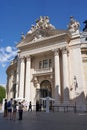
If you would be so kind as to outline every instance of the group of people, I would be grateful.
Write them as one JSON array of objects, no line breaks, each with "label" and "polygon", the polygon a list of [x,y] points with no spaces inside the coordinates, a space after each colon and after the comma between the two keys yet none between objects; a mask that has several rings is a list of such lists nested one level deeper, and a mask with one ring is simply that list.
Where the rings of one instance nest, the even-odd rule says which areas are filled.
[{"label": "group of people", "polygon": [[[5,99],[4,104],[4,117],[8,119],[13,120],[15,121],[16,117],[16,114],[18,111],[19,115],[18,113],[19,117],[19,118],[17,119],[22,120],[24,107],[25,107],[23,103],[25,102],[18,102],[15,100],[14,100],[11,98],[8,102],[7,99]],[[38,100],[36,103],[36,111],[41,111],[41,108],[42,104],[39,104]],[[32,104],[30,100],[28,107],[28,111],[32,111]]]},{"label": "group of people", "polygon": [[19,120],[22,120],[23,110],[23,105],[20,101],[19,103],[15,100],[13,101],[12,97],[8,102],[6,98],[5,100],[4,107],[4,117],[8,118],[6,119],[14,120],[15,122],[17,110],[17,106],[18,106]]}]

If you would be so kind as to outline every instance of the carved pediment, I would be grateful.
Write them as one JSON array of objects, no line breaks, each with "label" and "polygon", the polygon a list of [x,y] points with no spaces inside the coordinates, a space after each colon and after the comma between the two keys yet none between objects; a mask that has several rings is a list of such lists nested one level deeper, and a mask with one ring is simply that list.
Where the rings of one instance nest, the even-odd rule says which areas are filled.
[{"label": "carved pediment", "polygon": [[23,33],[21,36],[21,42],[19,44],[21,45],[18,45],[18,47],[28,43],[30,42],[30,43],[35,41],[42,40],[49,37],[59,34],[65,33],[69,33],[68,32],[67,30],[59,30],[55,29],[55,28],[51,23],[50,25],[49,19],[50,18],[46,16],[42,17],[42,16],[37,20],[36,21],[36,25],[32,25],[30,30],[29,30],[26,35],[25,37]]},{"label": "carved pediment", "polygon": [[39,16],[41,17],[37,20],[36,21],[36,25],[32,25],[31,28],[27,33],[26,38],[28,38],[29,41],[33,41],[34,40],[35,41],[41,39],[45,37],[49,37],[51,34],[48,32],[51,31],[55,30],[55,28],[51,23],[50,25],[49,18],[48,16],[43,16],[45,17]]},{"label": "carved pediment", "polygon": [[23,43],[27,43],[41,40],[45,39],[45,38],[59,34],[66,33],[68,33],[68,31],[64,30],[50,29],[52,30],[48,29],[39,29],[35,30],[32,34],[27,34],[24,40],[23,39]]}]

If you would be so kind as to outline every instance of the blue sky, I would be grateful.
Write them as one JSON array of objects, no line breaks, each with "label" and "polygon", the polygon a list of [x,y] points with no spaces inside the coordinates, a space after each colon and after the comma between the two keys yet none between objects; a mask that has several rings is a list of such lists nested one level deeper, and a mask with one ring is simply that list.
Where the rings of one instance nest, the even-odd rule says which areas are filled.
[{"label": "blue sky", "polygon": [[6,70],[10,62],[15,56],[17,52],[16,47],[17,42],[19,42],[21,37],[21,35],[22,31],[25,35],[27,33],[30,28],[32,24],[35,24],[35,20],[39,18],[41,16],[49,16],[50,20],[50,23],[54,25],[57,29],[67,29],[67,24],[69,23],[70,17],[70,16],[74,16],[75,19],[80,22],[80,30],[82,30],[84,26],[83,21],[87,19],[87,0],[47,0],[0,0],[0,74],[0,84],[6,84],[7,80],[6,74]]}]

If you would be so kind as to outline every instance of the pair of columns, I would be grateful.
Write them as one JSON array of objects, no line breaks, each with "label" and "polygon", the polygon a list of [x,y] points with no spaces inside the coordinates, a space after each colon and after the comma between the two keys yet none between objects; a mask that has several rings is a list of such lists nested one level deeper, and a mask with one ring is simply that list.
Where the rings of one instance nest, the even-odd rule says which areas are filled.
[{"label": "pair of columns", "polygon": [[[67,98],[68,94],[69,82],[68,76],[69,78],[68,73],[68,64],[67,49],[65,48],[60,49],[62,50],[57,49],[53,52],[55,52],[54,55],[55,53],[54,60],[55,64],[54,62],[55,67],[54,65],[55,71],[55,103],[58,104],[56,103],[60,102],[61,88],[61,86],[60,79],[61,81],[60,77],[61,79],[60,74],[60,68],[62,65],[62,70],[63,74],[62,78],[63,86],[63,100],[66,100],[64,101],[68,100],[68,96]],[[60,67],[60,57],[59,52],[62,51],[62,64]]]},{"label": "pair of columns", "polygon": [[19,83],[17,87],[17,91],[19,92],[18,97],[20,98],[24,98],[25,96],[26,100],[29,100],[30,98],[30,72],[31,60],[30,56],[25,56],[27,57],[20,57],[20,59],[18,63],[18,74],[17,78],[18,82]]}]

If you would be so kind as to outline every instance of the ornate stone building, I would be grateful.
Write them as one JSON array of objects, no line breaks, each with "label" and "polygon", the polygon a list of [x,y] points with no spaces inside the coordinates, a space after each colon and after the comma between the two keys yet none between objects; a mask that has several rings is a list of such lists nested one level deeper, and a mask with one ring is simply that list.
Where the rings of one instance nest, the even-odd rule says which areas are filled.
[{"label": "ornate stone building", "polygon": [[80,108],[85,104],[87,93],[87,21],[83,22],[86,24],[84,30],[83,28],[83,32],[80,32],[79,27],[79,22],[78,22],[72,17],[70,17],[70,21],[68,25],[68,29],[66,30],[58,30],[49,22],[49,18],[45,16],[46,17],[41,17],[36,21],[36,25],[32,25],[30,30],[28,31],[26,35],[22,34],[21,39],[21,41],[17,44],[18,54],[11,63],[7,69],[7,98],[24,98],[28,101],[32,101],[32,104],[35,104],[38,99],[49,96],[55,99],[55,104],[65,104],[70,103],[68,104],[77,103]]}]

